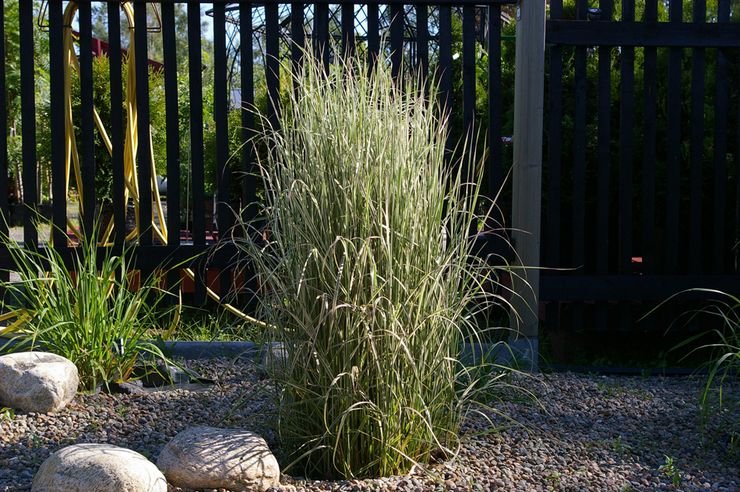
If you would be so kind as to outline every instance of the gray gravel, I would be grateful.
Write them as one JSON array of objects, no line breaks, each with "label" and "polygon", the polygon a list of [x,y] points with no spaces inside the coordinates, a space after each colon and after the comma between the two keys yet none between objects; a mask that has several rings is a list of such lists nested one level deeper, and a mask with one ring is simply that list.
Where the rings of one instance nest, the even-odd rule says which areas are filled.
[{"label": "gray gravel", "polygon": [[[536,400],[518,392],[506,392],[483,413],[490,417],[497,429],[481,435],[477,431],[487,427],[485,418],[472,414],[464,426],[467,436],[458,456],[449,462],[431,465],[428,470],[417,470],[409,476],[363,481],[322,482],[284,476],[282,491],[333,490],[399,490],[415,492],[453,490],[671,490],[740,490],[740,413],[737,399],[739,386],[725,387],[725,406],[702,427],[698,417],[697,400],[704,381],[700,378],[630,378],[562,374],[537,377],[514,377],[511,382],[532,392]],[[53,415],[17,414],[11,418],[0,418],[0,491],[28,490],[36,469],[51,452],[70,443],[105,442],[134,449],[155,461],[165,443],[179,431],[194,424],[247,428],[261,433],[273,447],[277,445],[272,424],[274,417],[269,397],[269,383],[248,363],[218,359],[189,365],[206,376],[218,380],[218,385],[198,390],[177,390],[141,395],[79,395],[63,412]],[[665,468],[667,457],[673,458],[673,470]]]}]

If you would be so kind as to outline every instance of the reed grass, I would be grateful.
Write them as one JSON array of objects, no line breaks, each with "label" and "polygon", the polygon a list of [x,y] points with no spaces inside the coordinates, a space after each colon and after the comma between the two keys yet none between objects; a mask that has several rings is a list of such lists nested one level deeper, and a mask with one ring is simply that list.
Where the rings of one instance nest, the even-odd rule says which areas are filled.
[{"label": "reed grass", "polygon": [[478,341],[484,329],[475,323],[478,312],[503,301],[493,293],[498,271],[473,255],[471,235],[486,218],[475,212],[490,207],[479,194],[481,165],[468,149],[476,149],[474,138],[461,145],[461,162],[447,163],[445,144],[449,128],[437,101],[434,84],[409,75],[400,83],[381,62],[371,74],[366,62],[354,56],[338,60],[327,70],[307,51],[288,103],[282,107],[278,128],[268,128],[260,137],[268,149],[260,166],[265,192],[262,216],[256,224],[242,224],[247,230],[246,237],[259,238],[238,243],[259,276],[261,317],[272,327],[269,337],[284,347],[272,367],[279,391],[279,434],[293,461],[289,464],[308,476],[333,478],[389,476],[408,472],[415,464],[428,462],[433,454],[454,455],[459,445],[460,425],[478,395],[486,392],[498,377],[479,364],[463,365],[459,360],[461,343]]}]

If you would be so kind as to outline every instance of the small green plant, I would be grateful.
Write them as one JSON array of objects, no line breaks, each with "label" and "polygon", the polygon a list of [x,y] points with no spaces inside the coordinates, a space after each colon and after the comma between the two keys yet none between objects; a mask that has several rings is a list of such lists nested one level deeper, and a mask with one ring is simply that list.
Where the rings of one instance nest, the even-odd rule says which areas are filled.
[{"label": "small green plant", "polygon": [[665,455],[665,462],[657,469],[662,473],[671,480],[673,486],[677,488],[681,485],[681,474],[678,468],[675,463],[674,458],[669,456]]},{"label": "small green plant", "polygon": [[[79,371],[81,386],[84,390],[92,390],[104,383],[128,379],[140,353],[160,358],[165,358],[158,347],[144,339],[146,332],[165,319],[164,299],[167,294],[161,288],[161,273],[156,273],[145,279],[139,272],[130,271],[131,255],[127,249],[118,255],[108,248],[98,248],[95,241],[82,240],[78,246],[69,248],[70,261],[66,261],[61,252],[52,246],[36,249],[25,248],[5,237],[4,243],[9,252],[20,280],[3,284],[18,311],[26,319],[10,334],[19,347],[26,349],[41,349],[66,357],[76,365]],[[90,237],[96,238],[97,226]]]},{"label": "small green plant", "polygon": [[459,361],[463,342],[478,343],[484,330],[477,325],[476,315],[502,301],[493,294],[498,271],[474,255],[471,231],[488,220],[475,212],[488,209],[479,195],[480,163],[468,150],[476,147],[472,141],[460,149],[461,162],[447,162],[447,122],[438,106],[434,85],[410,76],[394,81],[389,68],[380,62],[370,76],[367,62],[356,58],[338,59],[327,69],[309,53],[279,117],[279,129],[269,129],[261,136],[269,149],[260,167],[265,187],[265,201],[259,233],[248,223],[240,247],[259,276],[261,317],[270,327],[269,339],[282,343],[284,354],[272,365],[279,392],[279,432],[285,449],[302,474],[327,478],[374,477],[407,473],[415,464],[428,462],[432,455],[450,456],[458,450],[460,425],[478,395],[491,395],[487,388],[499,378],[473,361],[468,365]]},{"label": "small green plant", "polygon": [[0,408],[0,420],[13,420],[15,417],[15,411],[11,408],[7,407],[4,407]]}]

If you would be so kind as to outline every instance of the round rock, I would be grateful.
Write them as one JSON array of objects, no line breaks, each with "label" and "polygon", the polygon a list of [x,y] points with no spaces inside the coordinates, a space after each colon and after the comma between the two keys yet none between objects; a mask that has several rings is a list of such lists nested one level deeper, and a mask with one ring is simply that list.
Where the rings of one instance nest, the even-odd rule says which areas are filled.
[{"label": "round rock", "polygon": [[263,438],[253,432],[234,429],[222,429],[210,427],[192,427],[176,435],[163,449],[156,463],[173,486],[192,489],[217,489],[221,488],[238,491],[249,490],[264,491],[272,487],[278,487],[280,473],[278,463]]},{"label": "round rock", "polygon": [[58,411],[64,408],[74,397],[77,391],[79,383],[79,377],[77,368],[71,361],[58,355],[42,352],[21,352],[0,356],[0,405],[27,412],[45,413]]},{"label": "round rock", "polygon": [[50,456],[40,467],[33,481],[31,492],[167,492],[167,483],[165,478],[155,465],[140,454],[128,449],[105,444],[79,444],[63,448]]}]

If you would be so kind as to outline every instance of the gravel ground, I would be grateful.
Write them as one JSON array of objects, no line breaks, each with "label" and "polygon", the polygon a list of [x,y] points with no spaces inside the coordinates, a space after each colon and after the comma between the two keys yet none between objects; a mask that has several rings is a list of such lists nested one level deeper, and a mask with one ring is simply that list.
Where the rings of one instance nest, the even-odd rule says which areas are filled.
[{"label": "gravel ground", "polygon": [[[537,377],[516,377],[512,382],[536,394],[537,400],[513,392],[492,405],[495,412],[487,412],[498,429],[481,435],[485,420],[479,416],[471,416],[464,426],[468,434],[457,458],[404,477],[360,481],[322,482],[284,476],[282,491],[337,490],[402,490],[415,492],[453,490],[618,490],[740,490],[739,457],[740,414],[737,400],[731,401],[700,430],[696,404],[703,380],[694,378],[631,378],[560,374]],[[28,490],[36,469],[50,453],[65,445],[82,442],[105,442],[134,449],[155,461],[163,445],[181,429],[194,424],[244,427],[261,433],[274,446],[272,406],[268,397],[268,384],[250,364],[218,359],[207,364],[191,362],[190,367],[219,382],[214,386],[196,391],[179,389],[140,396],[124,395],[79,395],[63,412],[53,415],[19,414],[0,418],[0,491]],[[725,394],[738,396],[738,384]],[[665,468],[667,457],[673,459],[673,469]]]}]

